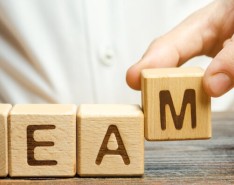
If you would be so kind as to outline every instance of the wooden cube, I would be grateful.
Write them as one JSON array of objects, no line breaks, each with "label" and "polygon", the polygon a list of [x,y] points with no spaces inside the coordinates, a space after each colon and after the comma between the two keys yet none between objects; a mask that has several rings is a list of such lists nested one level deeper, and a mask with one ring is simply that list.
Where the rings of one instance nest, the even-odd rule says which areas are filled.
[{"label": "wooden cube", "polygon": [[140,107],[136,105],[81,105],[78,109],[78,123],[77,130],[78,134],[77,163],[78,174],[81,176],[141,176],[144,172],[144,120],[142,111]]},{"label": "wooden cube", "polygon": [[192,67],[194,68],[173,68],[151,69],[146,69],[142,71],[142,97],[143,109],[145,117],[145,138],[148,140],[178,140],[201,139],[206,139],[211,137],[210,98],[203,89],[202,80],[204,72],[201,68]]},{"label": "wooden cube", "polygon": [[9,175],[13,177],[44,177],[48,176],[55,177],[70,177],[75,175],[76,171],[76,114],[77,108],[75,105],[41,104],[34,105],[27,104],[29,105],[16,105],[12,110],[10,114],[9,133],[10,133],[9,154]]},{"label": "wooden cube", "polygon": [[4,177],[8,175],[8,131],[7,133],[8,127],[7,120],[10,109],[11,111],[12,106],[9,104],[0,104],[0,177]]}]

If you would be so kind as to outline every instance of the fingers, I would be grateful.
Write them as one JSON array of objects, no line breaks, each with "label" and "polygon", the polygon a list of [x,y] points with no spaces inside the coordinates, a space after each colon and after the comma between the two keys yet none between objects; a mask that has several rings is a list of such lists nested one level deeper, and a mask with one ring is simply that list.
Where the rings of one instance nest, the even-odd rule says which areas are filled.
[{"label": "fingers", "polygon": [[142,69],[150,68],[169,67],[175,67],[181,65],[187,59],[199,53],[202,47],[201,38],[198,31],[195,36],[191,38],[192,37],[188,36],[193,34],[192,32],[196,32],[195,30],[190,32],[184,31],[180,34],[177,30],[169,33],[163,37],[156,40],[151,44],[142,58],[138,63],[134,65],[128,70],[127,75],[127,84],[134,89],[140,90],[140,74]]},{"label": "fingers", "polygon": [[[140,90],[141,85],[140,82],[140,74],[142,69],[150,68],[167,67],[174,67],[179,66],[185,62],[189,59],[195,56],[204,54],[210,56],[215,56],[222,48],[224,40],[229,39],[233,32],[233,24],[234,18],[233,13],[234,1],[217,1],[213,3],[195,13],[188,18],[174,29],[162,37],[159,38],[152,42],[142,58],[138,63],[128,69],[126,79],[128,84],[132,89]],[[217,15],[217,11],[219,12]]]},{"label": "fingers", "polygon": [[[142,69],[150,68],[167,67],[174,67],[179,66],[189,59],[196,55],[201,55],[205,47],[204,48],[204,43],[205,43],[204,39],[208,40],[207,38],[208,36],[212,38],[212,31],[206,29],[206,25],[202,22],[199,14],[195,14],[189,18],[178,26],[173,30],[164,36],[159,38],[152,42],[142,58],[138,63],[134,65],[128,70],[127,75],[127,81],[128,85],[134,89],[140,90],[140,73]],[[207,41],[207,46],[211,41]],[[204,30],[207,30],[204,34]],[[204,35],[206,34],[206,38]]]},{"label": "fingers", "polygon": [[207,69],[203,80],[205,89],[208,94],[213,97],[218,97],[222,95],[234,87],[234,43],[232,39],[225,43],[224,47],[217,55],[213,60]]}]

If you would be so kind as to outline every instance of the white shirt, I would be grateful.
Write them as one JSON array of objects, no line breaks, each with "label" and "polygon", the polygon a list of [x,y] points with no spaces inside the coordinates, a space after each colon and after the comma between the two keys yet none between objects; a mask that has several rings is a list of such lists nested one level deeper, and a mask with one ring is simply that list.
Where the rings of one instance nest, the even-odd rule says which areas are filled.
[{"label": "white shirt", "polygon": [[[166,0],[162,1],[156,0],[119,0],[117,1],[105,0],[8,0],[0,0],[0,101],[14,104],[19,103],[40,103],[44,102],[53,103],[73,103],[77,104],[86,103],[128,103],[141,104],[141,99],[140,92],[132,90],[128,87],[125,81],[125,75],[128,67],[139,60],[149,44],[153,39],[163,34],[180,22],[188,15],[198,8],[202,7],[212,0]],[[213,110],[224,110],[232,106],[234,94],[232,90],[227,96],[216,100],[213,105]],[[198,59],[203,62],[206,61],[204,68],[208,63],[206,62],[212,60],[203,57]],[[191,65],[198,65],[197,61],[193,61]]]}]

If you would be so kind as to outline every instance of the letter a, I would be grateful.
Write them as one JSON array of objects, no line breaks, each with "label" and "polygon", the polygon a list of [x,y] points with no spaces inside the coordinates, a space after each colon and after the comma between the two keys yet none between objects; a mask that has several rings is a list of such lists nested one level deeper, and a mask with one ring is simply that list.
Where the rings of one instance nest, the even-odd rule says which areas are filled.
[{"label": "letter a", "polygon": [[[106,155],[121,155],[123,160],[125,164],[126,165],[130,164],[129,156],[128,155],[121,137],[119,132],[117,126],[113,125],[111,125],[109,126],[103,141],[96,159],[96,164],[99,165],[100,165],[105,154]],[[118,148],[115,150],[109,150],[107,146],[109,139],[112,133],[115,135],[118,144]]]}]

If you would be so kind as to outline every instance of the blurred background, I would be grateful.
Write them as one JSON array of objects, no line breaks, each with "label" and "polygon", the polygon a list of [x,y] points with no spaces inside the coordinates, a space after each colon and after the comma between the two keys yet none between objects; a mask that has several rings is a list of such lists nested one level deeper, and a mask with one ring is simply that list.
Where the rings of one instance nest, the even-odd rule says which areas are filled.
[{"label": "blurred background", "polygon": [[[120,0],[116,1],[106,0],[6,0],[0,0],[0,101],[4,103],[72,103],[76,104],[87,103],[128,103],[141,104],[141,96],[140,92],[130,89],[125,82],[125,76],[127,69],[141,58],[151,41],[167,32],[196,10],[208,4],[212,0]],[[233,90],[222,97],[212,100],[212,111],[234,110],[234,92]],[[211,60],[211,58],[205,57],[197,57],[188,62],[186,65],[195,66],[200,66],[205,69]]]}]

